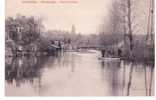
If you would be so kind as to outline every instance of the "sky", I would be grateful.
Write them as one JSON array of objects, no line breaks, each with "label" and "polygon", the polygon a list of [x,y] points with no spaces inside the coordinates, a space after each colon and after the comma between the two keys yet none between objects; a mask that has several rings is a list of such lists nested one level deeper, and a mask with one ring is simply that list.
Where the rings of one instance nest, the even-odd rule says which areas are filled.
[{"label": "sky", "polygon": [[[76,33],[87,34],[99,33],[101,29],[101,26],[103,29],[103,25],[108,25],[110,6],[111,8],[112,1],[116,1],[114,0],[6,0],[6,17],[11,16],[13,17],[19,14],[27,16],[34,16],[37,18],[41,18],[45,27],[46,30],[60,30],[71,31],[72,24],[73,25],[75,25],[76,29]],[[136,13],[135,18],[136,23],[134,23],[136,33],[140,33],[145,34],[147,33],[148,9],[149,4],[149,0],[132,0],[137,5],[132,11]],[[78,3],[60,3],[60,1],[75,1]],[[22,3],[25,1],[38,1],[38,3]],[[41,1],[50,1],[54,2],[55,1],[57,3],[41,3]]]},{"label": "sky", "polygon": [[[108,10],[109,5],[111,4],[111,0],[70,0],[70,1],[74,1],[78,2],[76,3],[58,3],[61,0],[49,0],[52,1],[56,1],[57,3],[40,3],[40,2],[35,4],[29,3],[23,3],[23,1],[29,1],[27,0],[6,0],[6,16],[16,16],[18,13],[22,15],[30,16],[34,16],[39,17],[43,19],[43,23],[47,31],[48,30],[54,30],[52,29],[61,30],[65,30],[70,31],[73,24],[74,25],[75,25],[77,34],[78,33],[89,34],[93,33],[97,33],[99,28],[102,23],[103,25],[103,20],[107,20]],[[42,0],[35,0],[37,1],[41,1]],[[67,0],[64,1],[69,1]]]}]

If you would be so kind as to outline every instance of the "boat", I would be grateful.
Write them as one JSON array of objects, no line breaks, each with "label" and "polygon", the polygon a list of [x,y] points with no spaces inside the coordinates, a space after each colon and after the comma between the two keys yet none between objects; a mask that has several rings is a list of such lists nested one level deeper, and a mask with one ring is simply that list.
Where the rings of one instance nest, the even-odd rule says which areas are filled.
[{"label": "boat", "polygon": [[121,58],[117,57],[100,57],[97,59],[105,61],[115,61],[113,60],[117,61],[115,60],[121,60]]}]

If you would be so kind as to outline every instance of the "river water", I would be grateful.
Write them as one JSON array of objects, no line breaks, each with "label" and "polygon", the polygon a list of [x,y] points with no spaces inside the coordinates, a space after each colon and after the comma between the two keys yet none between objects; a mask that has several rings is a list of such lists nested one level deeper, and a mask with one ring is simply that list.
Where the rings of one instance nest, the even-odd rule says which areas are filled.
[{"label": "river water", "polygon": [[154,66],[147,65],[140,63],[135,63],[116,60],[100,60],[99,57],[101,56],[100,51],[90,50],[85,52],[62,52],[55,56],[47,57],[30,57],[6,58],[5,81],[5,92],[6,96],[154,96]]}]

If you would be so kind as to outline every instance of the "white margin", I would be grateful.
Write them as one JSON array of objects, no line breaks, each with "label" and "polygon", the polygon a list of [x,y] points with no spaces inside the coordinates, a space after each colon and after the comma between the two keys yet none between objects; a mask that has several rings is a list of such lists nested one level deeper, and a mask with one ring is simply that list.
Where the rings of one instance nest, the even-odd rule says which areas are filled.
[{"label": "white margin", "polygon": [[[78,99],[85,100],[83,99],[88,100],[114,100],[112,99],[118,100],[116,99],[121,100],[126,100],[124,99],[129,100],[133,99],[136,100],[153,100],[156,98],[154,97],[5,97],[5,84],[4,86],[5,78],[5,50],[4,52],[5,48],[5,44],[4,46],[5,38],[5,26],[4,28],[5,24],[5,1],[7,0],[0,0],[0,100],[10,100],[8,99],[13,100],[28,100],[26,99],[35,100],[33,99],[42,100],[69,100],[80,100]],[[156,45],[155,47],[155,54],[156,52]],[[155,91],[156,89],[156,88],[155,86]],[[156,39],[155,42],[156,44]],[[156,58],[155,61],[156,63]],[[155,71],[156,73],[156,68]],[[156,82],[155,85],[156,86]],[[156,26],[155,27],[156,29]]]},{"label": "white margin", "polygon": [[4,32],[5,29],[4,28],[5,14],[5,0],[0,0],[0,97],[1,95],[0,99],[2,97],[4,97],[4,86],[5,88],[4,84],[5,76],[4,78],[5,72],[4,74],[5,70],[5,66],[4,68],[5,64],[3,63],[5,63],[4,58],[5,55],[3,54],[5,54],[4,49],[5,46],[4,45],[5,40],[4,42],[5,35]]}]

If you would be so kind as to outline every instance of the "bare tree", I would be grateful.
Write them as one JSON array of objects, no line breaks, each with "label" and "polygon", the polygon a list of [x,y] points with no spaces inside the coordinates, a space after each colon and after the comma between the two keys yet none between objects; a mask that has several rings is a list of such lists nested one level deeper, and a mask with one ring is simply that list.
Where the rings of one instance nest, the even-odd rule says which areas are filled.
[{"label": "bare tree", "polygon": [[144,52],[144,57],[150,59],[152,59],[153,61],[154,57],[154,0],[149,0],[148,16],[147,23],[147,31],[146,40]]},{"label": "bare tree", "polygon": [[123,26],[122,28],[123,24],[123,20],[122,15],[123,15],[121,11],[120,5],[120,1],[119,0],[115,0],[115,2],[114,0],[110,8],[108,18],[109,18],[107,23],[108,24],[104,26],[101,33],[100,32],[100,36],[101,44],[102,44],[106,46],[109,45],[113,45],[121,41],[122,39],[122,37],[118,37],[122,35],[120,34],[123,34]]},{"label": "bare tree", "polygon": [[[136,17],[138,12],[136,11],[138,10],[137,7],[140,1],[136,0],[119,0],[120,2],[121,9],[119,10],[122,10],[123,19],[122,23],[123,22],[124,37],[125,45],[128,45],[127,49],[128,47],[129,51],[128,49],[130,55],[128,56],[133,57],[134,55],[133,56],[134,45],[134,35],[137,31],[141,29],[141,26],[139,26],[140,22],[136,21],[139,19]],[[128,41],[128,42],[125,41],[129,40]],[[143,0],[142,2],[144,2]]]},{"label": "bare tree", "polygon": [[152,43],[153,41],[154,43],[154,35],[153,37],[154,31],[154,0],[150,0],[150,2],[148,14],[148,19],[147,32],[146,40],[148,43],[148,39],[150,42],[150,46]]},{"label": "bare tree", "polygon": [[133,37],[132,24],[132,4],[131,0],[127,0],[127,20],[128,30],[128,34],[130,45],[130,57],[133,57],[133,52],[132,54],[133,50]]}]

